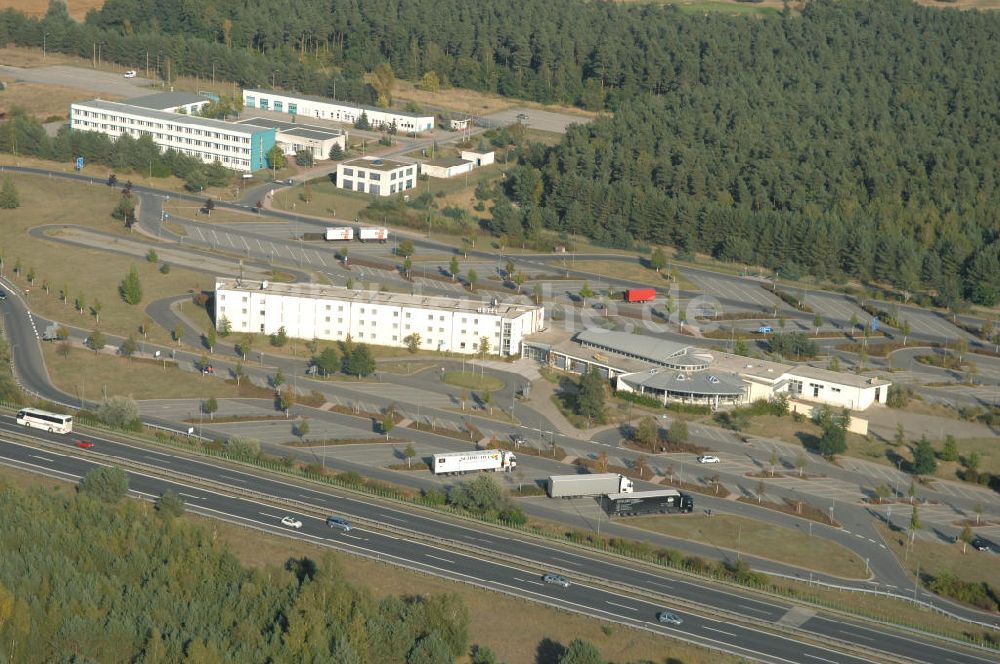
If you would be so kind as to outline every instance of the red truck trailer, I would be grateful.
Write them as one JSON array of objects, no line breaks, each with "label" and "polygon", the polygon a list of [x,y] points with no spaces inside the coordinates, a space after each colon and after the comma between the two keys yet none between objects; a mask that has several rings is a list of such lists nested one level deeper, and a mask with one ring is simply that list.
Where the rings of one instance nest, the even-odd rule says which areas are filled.
[{"label": "red truck trailer", "polygon": [[640,288],[636,289],[629,289],[625,291],[625,301],[630,303],[651,301],[655,299],[656,295],[656,290],[653,288]]}]

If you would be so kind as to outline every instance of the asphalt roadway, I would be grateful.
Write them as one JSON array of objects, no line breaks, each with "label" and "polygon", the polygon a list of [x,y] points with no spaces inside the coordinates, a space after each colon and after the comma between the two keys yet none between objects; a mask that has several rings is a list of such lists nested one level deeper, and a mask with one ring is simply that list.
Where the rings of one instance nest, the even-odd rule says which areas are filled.
[{"label": "asphalt roadway", "polygon": [[[194,512],[276,532],[518,596],[651,631],[765,662],[831,662],[849,664],[893,659],[929,663],[978,664],[995,661],[965,648],[941,645],[822,613],[802,612],[791,605],[736,590],[579,553],[574,550],[469,525],[433,514],[424,514],[367,498],[226,468],[194,458],[133,446],[96,435],[88,437],[96,444],[92,452],[76,449],[72,437],[31,430],[30,435],[65,448],[64,453],[10,440],[25,432],[8,417],[0,417],[0,459],[12,465],[75,481],[91,469],[120,458],[191,477],[224,482],[234,487],[250,489],[276,502],[289,501],[299,506],[296,510],[277,507],[250,497],[237,497],[127,468],[133,493],[149,500],[172,488]],[[818,646],[766,631],[763,625],[784,623],[820,638],[849,643],[874,659],[844,652],[834,645]],[[735,620],[705,616],[667,604],[667,595],[681,604],[707,605],[737,616]],[[328,529],[323,520],[331,513],[360,521],[359,526],[347,533]],[[559,570],[574,582],[568,589],[544,584],[538,577],[549,569]],[[683,614],[683,626],[659,625],[654,616],[665,607]],[[399,525],[441,542],[441,546],[394,536]],[[301,531],[281,527],[280,518],[294,514],[304,523]],[[475,553],[474,548],[484,548],[509,561],[500,564]],[[602,583],[636,588],[636,596],[607,589]],[[665,596],[663,601],[652,600],[648,594]]]}]

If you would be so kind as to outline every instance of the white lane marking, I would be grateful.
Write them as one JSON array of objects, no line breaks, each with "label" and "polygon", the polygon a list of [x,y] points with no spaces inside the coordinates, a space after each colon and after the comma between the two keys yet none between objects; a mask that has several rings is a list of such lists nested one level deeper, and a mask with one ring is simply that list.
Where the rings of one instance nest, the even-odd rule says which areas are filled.
[{"label": "white lane marking", "polygon": [[243,483],[247,482],[246,481],[241,479],[225,475],[219,475],[219,478],[226,479],[236,482]]},{"label": "white lane marking", "polygon": [[617,606],[617,607],[632,611],[637,611],[639,610],[635,607],[631,607],[606,600],[606,603],[610,605]]},{"label": "white lane marking", "polygon": [[844,634],[846,634],[856,638],[861,638],[870,641],[874,641],[875,639],[866,635],[864,635],[858,632],[845,630],[837,630]]},{"label": "white lane marking", "polygon": [[181,492],[178,495],[194,499],[201,500],[206,500],[206,498],[201,496],[197,496]]},{"label": "white lane marking", "polygon": [[738,604],[738,606],[745,610],[754,612],[766,615],[770,615],[770,612],[754,607],[749,606],[744,604]]},{"label": "white lane marking", "polygon": [[654,582],[652,582],[648,584],[651,585],[661,587],[667,589],[671,589],[671,591],[674,587],[674,586],[666,584]]},{"label": "white lane marking", "polygon": [[367,539],[356,535],[352,535],[345,533],[344,533],[343,537],[364,541],[368,540]]},{"label": "white lane marking", "polygon": [[568,564],[576,566],[580,566],[580,563],[579,563],[562,558],[553,556],[552,560],[557,560],[565,563]]},{"label": "white lane marking", "polygon": [[825,662],[829,662],[831,664],[837,664],[836,660],[831,660],[807,653],[803,652],[803,655],[812,659]]},{"label": "white lane marking", "polygon": [[724,634],[735,637],[737,636],[737,634],[723,630],[707,626],[702,624],[702,628],[708,630]]},{"label": "white lane marking", "polygon": [[170,463],[161,458],[155,457],[148,455],[144,455],[145,458],[153,460],[162,463]]},{"label": "white lane marking", "polygon": [[30,455],[34,458],[36,458],[47,462],[51,462],[54,460],[53,459],[45,457],[38,455]]},{"label": "white lane marking", "polygon": [[309,500],[323,501],[323,498],[314,496],[308,496],[303,494],[299,494],[299,497]]},{"label": "white lane marking", "polygon": [[538,581],[529,579],[523,579],[518,577],[514,577],[513,576],[514,580],[524,583],[529,583],[540,586],[544,586],[544,584]]},{"label": "white lane marking", "polygon": [[430,554],[423,554],[427,557],[442,561],[450,564],[454,564],[455,561],[440,557]]}]

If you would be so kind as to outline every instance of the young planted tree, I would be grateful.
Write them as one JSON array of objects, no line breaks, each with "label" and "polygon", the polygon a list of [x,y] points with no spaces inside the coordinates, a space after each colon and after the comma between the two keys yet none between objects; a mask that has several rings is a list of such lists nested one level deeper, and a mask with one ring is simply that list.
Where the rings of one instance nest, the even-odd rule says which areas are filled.
[{"label": "young planted tree", "polygon": [[103,349],[106,345],[106,336],[99,330],[95,330],[89,334],[85,341],[87,346],[96,353]]},{"label": "young planted tree", "polygon": [[594,293],[589,286],[588,282],[585,281],[581,287],[579,293],[579,295],[582,301],[582,304],[585,308],[586,306],[587,299],[593,297]]},{"label": "young planted tree", "polygon": [[219,409],[219,405],[217,399],[213,396],[203,402],[201,408],[202,412],[210,417],[210,420],[214,420],[214,415]]},{"label": "young planted tree", "polygon": [[403,338],[403,340],[407,348],[410,353],[416,353],[419,351],[421,342],[421,335],[418,333],[413,333]]},{"label": "young planted tree", "polygon": [[654,451],[659,437],[659,429],[655,420],[652,416],[647,416],[640,421],[635,431],[634,438],[638,444]]},{"label": "young planted tree", "polygon": [[0,209],[17,209],[20,205],[19,193],[13,179],[10,175],[5,175],[0,188]]},{"label": "young planted tree", "polygon": [[650,260],[650,267],[654,269],[658,274],[667,264],[667,258],[662,248],[658,246],[653,249]]},{"label": "young planted tree", "polygon": [[412,442],[409,442],[403,451],[403,455],[407,462],[408,468],[411,467],[411,463],[412,459],[416,456],[416,451],[414,447]]},{"label": "young planted tree", "polygon": [[276,333],[275,333],[270,336],[270,344],[275,347],[282,347],[286,345],[288,341],[288,337],[284,326],[280,326]]},{"label": "young planted tree", "polygon": [[467,274],[467,281],[469,286],[470,292],[475,292],[475,286],[478,280],[478,274],[474,269],[470,269]]},{"label": "young planted tree", "polygon": [[689,430],[686,421],[679,419],[675,419],[668,429],[668,439],[671,443],[682,444],[688,442],[689,436]]},{"label": "young planted tree", "polygon": [[452,256],[450,260],[449,267],[449,274],[451,275],[452,281],[456,281],[455,280],[458,276],[460,268],[459,263],[457,256]]},{"label": "young planted tree", "polygon": [[142,301],[143,291],[142,286],[137,268],[133,265],[126,276],[119,285],[119,292],[122,298],[127,304],[134,305],[138,304]]}]

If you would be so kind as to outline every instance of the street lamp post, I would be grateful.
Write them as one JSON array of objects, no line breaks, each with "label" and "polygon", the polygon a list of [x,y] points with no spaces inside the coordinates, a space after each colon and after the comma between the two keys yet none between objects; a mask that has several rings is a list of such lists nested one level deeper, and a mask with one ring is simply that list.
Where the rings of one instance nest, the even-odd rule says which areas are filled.
[{"label": "street lamp post", "polygon": [[51,33],[47,32],[46,31],[43,35],[43,62],[45,61],[47,48],[47,37]]}]

